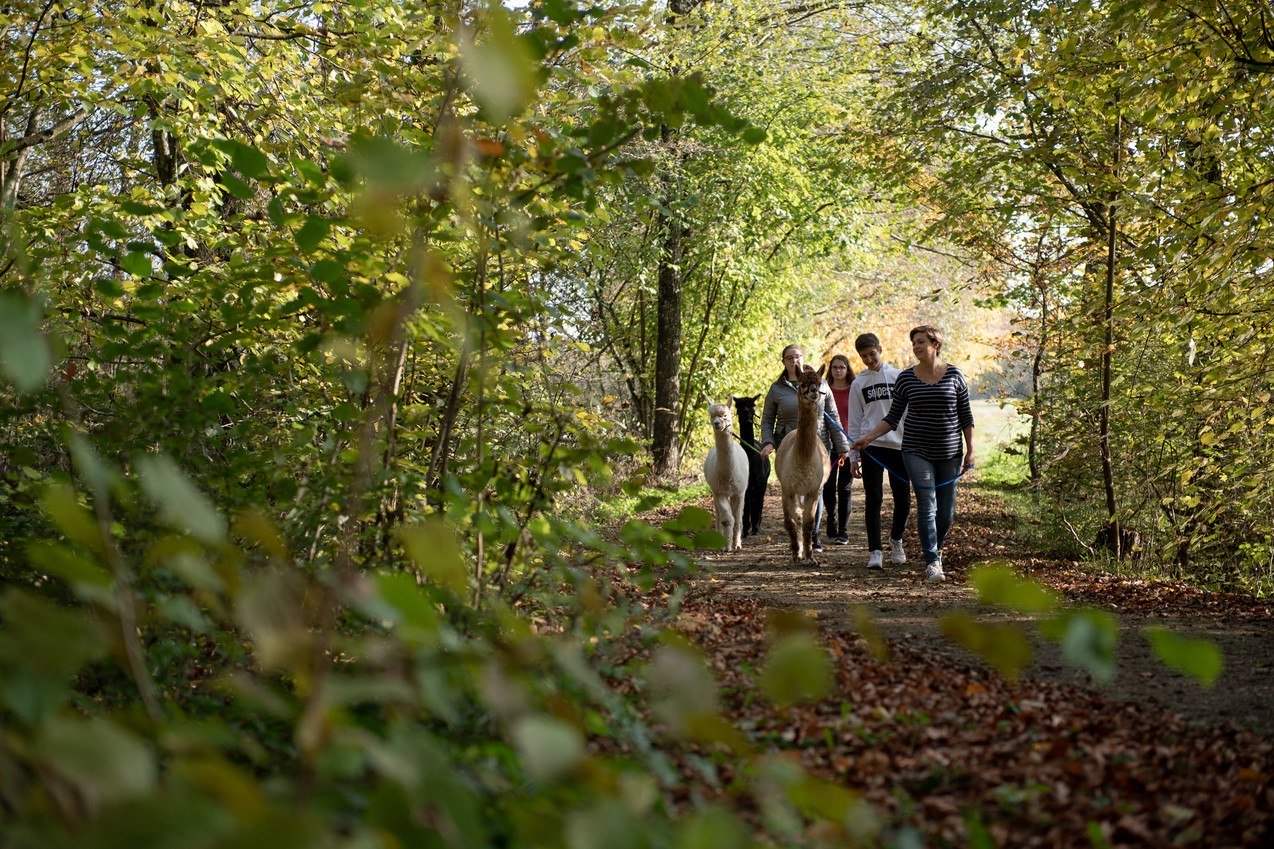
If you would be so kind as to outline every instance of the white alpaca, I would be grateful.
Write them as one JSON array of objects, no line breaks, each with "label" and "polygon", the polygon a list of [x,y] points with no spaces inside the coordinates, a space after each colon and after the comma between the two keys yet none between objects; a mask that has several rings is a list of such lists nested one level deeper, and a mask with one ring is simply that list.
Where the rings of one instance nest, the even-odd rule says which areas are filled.
[{"label": "white alpaca", "polygon": [[717,527],[725,538],[725,551],[741,550],[742,546],[744,498],[748,482],[748,462],[744,448],[732,439],[730,406],[723,404],[713,404],[709,409],[710,420],[713,428],[715,443],[704,462],[704,474],[713,495]]}]

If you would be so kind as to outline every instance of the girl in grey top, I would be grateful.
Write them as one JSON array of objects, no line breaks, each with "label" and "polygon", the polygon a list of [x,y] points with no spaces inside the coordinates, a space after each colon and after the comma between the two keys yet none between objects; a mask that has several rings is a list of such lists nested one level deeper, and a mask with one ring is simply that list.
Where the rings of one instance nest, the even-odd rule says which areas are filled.
[{"label": "girl in grey top", "polygon": [[[796,376],[803,367],[803,354],[799,347],[790,345],[783,349],[784,373],[775,380],[769,389],[764,401],[761,426],[762,456],[769,456],[787,434],[796,428],[797,418],[797,399]],[[819,419],[819,434],[834,463],[837,456],[849,452],[849,439],[839,428],[829,428],[826,416],[830,415],[835,422],[838,415],[834,400],[824,384],[821,399],[822,415]]]}]

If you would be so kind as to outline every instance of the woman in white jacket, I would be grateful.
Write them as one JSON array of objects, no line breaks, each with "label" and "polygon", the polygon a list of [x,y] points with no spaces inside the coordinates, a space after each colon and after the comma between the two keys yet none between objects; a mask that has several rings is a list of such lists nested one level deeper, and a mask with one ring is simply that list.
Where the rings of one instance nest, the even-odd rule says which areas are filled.
[{"label": "woman in white jacket", "polygon": [[[869,548],[868,569],[884,569],[881,533],[881,512],[883,504],[883,480],[887,470],[893,501],[893,514],[890,532],[891,562],[901,565],[907,562],[902,538],[910,512],[911,493],[901,451],[904,425],[886,433],[862,450],[866,459],[856,451],[850,451],[850,473],[863,479],[865,522]],[[855,346],[865,368],[851,383],[849,402],[849,437],[852,442],[865,435],[879,424],[889,411],[892,400],[892,388],[900,370],[883,361],[880,341],[875,334],[865,333],[856,337]]]}]

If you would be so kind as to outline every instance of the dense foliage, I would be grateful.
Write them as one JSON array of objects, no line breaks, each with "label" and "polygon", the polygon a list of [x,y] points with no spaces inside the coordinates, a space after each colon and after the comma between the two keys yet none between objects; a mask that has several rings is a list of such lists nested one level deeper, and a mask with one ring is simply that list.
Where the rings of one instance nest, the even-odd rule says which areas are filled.
[{"label": "dense foliage", "polygon": [[[1102,515],[1092,413],[1097,355],[1112,354],[1110,450],[1119,517],[1183,566],[1225,558],[1241,580],[1270,567],[1268,314],[1268,105],[1257,96],[1269,49],[1261,34],[1176,4],[1085,4],[1083,13],[1005,2],[925,8],[911,4],[631,3],[309,2],[281,8],[251,0],[150,4],[16,1],[0,9],[0,294],[0,845],[322,845],[743,846],[754,824],[772,839],[872,843],[882,824],[854,795],[759,754],[723,718],[697,653],[664,630],[681,593],[657,582],[692,569],[691,552],[720,543],[703,512],[599,531],[587,510],[600,496],[661,497],[646,481],[651,452],[673,475],[696,441],[704,401],[763,391],[786,341],[843,350],[864,321],[902,355],[905,328],[945,309],[954,349],[986,366],[999,334],[974,301],[988,290],[1035,325],[1022,339],[1040,364],[1038,454],[1042,480],[1090,523]],[[778,704],[814,694],[827,660],[805,631],[780,636],[765,689]],[[686,743],[704,775],[728,760],[743,778],[715,801],[689,796],[675,753]],[[1113,310],[1103,319],[1101,279],[1116,268]]]},{"label": "dense foliage", "polygon": [[1122,547],[1194,574],[1267,589],[1274,567],[1274,505],[1269,498],[1273,380],[1268,339],[1274,248],[1269,225],[1272,106],[1264,93],[1274,55],[1268,4],[1252,2],[1090,2],[1048,5],[992,0],[988,2],[924,4],[895,30],[907,34],[880,104],[889,121],[873,138],[899,152],[889,160],[907,198],[923,198],[932,230],[971,253],[1004,280],[1003,295],[1022,315],[1020,356],[1030,360],[1034,374],[1032,472],[1089,544],[1098,525],[1114,519],[1125,527]]},{"label": "dense foliage", "polygon": [[[661,10],[624,2],[586,7],[550,0],[511,12],[496,4],[314,3],[279,9],[247,0],[216,4],[8,4],[3,11],[1,357],[5,374],[0,617],[0,841],[6,846],[113,845],[740,845],[746,832],[732,806],[674,806],[683,779],[669,760],[678,739],[699,742],[749,770],[765,825],[791,835],[818,819],[846,837],[874,827],[847,794],[761,757],[718,717],[709,677],[692,650],[660,635],[679,594],[649,610],[630,593],[690,568],[689,552],[721,543],[701,510],[654,527],[630,522],[614,538],[590,527],[580,491],[642,493],[640,447],[612,409],[571,291],[586,287],[609,221],[642,222],[643,193],[670,130],[710,139],[719,161],[752,159],[768,132],[698,70],[657,61],[678,37]],[[761,271],[728,255],[775,252],[761,233],[722,237],[711,284]],[[673,200],[668,213],[706,207],[706,192]],[[730,198],[712,199],[714,221],[728,217]],[[644,694],[621,699],[615,680]]]}]

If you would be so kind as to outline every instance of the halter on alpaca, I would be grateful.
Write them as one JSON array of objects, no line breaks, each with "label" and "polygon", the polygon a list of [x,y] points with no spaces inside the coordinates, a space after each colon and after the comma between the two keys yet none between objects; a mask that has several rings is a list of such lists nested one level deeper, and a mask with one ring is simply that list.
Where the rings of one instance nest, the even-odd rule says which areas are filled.
[{"label": "halter on alpaca", "polygon": [[743,448],[732,439],[730,410],[727,404],[713,404],[709,409],[715,443],[704,462],[704,475],[712,492],[718,529],[725,538],[725,551],[740,550],[744,524],[743,517],[744,499],[748,483],[748,461]]},{"label": "halter on alpaca", "polygon": [[[821,390],[823,368],[816,372],[807,365],[797,377],[798,406],[797,428],[784,438],[775,455],[775,465],[782,492],[784,523],[790,538],[793,564],[817,566],[812,547],[815,511],[821,498],[822,488],[830,473],[829,455],[819,435],[822,397]],[[796,523],[799,510],[801,524],[799,538]]]}]

